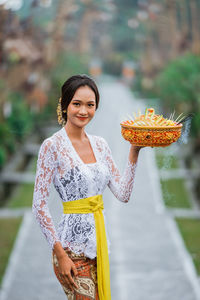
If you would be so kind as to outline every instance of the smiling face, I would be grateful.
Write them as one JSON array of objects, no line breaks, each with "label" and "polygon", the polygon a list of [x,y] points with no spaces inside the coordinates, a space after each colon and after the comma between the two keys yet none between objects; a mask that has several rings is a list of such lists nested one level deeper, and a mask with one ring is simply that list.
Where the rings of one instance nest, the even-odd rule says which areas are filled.
[{"label": "smiling face", "polygon": [[67,123],[70,123],[70,125],[81,128],[87,125],[93,117],[95,113],[96,107],[96,103],[95,94],[91,88],[87,86],[81,86],[81,87],[77,89],[71,101],[68,106],[67,111]]}]

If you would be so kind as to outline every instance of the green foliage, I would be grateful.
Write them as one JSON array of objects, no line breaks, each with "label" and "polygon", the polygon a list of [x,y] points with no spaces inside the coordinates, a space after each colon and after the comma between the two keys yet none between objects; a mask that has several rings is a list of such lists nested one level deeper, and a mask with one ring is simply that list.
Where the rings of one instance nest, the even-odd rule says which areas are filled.
[{"label": "green foliage", "polygon": [[155,82],[158,95],[165,101],[167,101],[172,107],[174,103],[182,102],[190,102],[196,101],[200,94],[200,84],[199,86],[200,78],[200,57],[190,54],[186,54],[188,55],[183,56],[172,62],[160,73]]},{"label": "green foliage", "polygon": [[65,52],[60,54],[57,62],[55,67],[52,69],[51,74],[52,81],[57,85],[61,86],[67,78],[73,75],[87,73],[88,71],[88,58],[77,53],[67,53]]},{"label": "green foliage", "polygon": [[7,159],[9,154],[12,154],[15,150],[15,139],[7,123],[5,122],[6,123],[1,123],[0,130],[0,168],[2,168],[6,162]]},{"label": "green foliage", "polygon": [[122,71],[123,58],[121,54],[114,53],[105,60],[103,68],[105,73],[110,74],[117,76],[120,76]]},{"label": "green foliage", "polygon": [[178,167],[178,161],[177,157],[168,155],[164,156],[160,154],[157,154],[156,157],[156,162],[159,169],[177,169]]},{"label": "green foliage", "polygon": [[4,146],[0,145],[0,170],[2,168],[6,161],[7,157],[7,155],[6,150]]},{"label": "green foliage", "polygon": [[31,207],[32,203],[33,193],[34,185],[31,183],[26,183],[18,185],[13,194],[7,202],[6,205],[6,207],[11,208],[18,208],[27,207]]},{"label": "green foliage", "polygon": [[120,8],[123,7],[121,8],[131,9],[129,8],[133,9],[134,7],[136,8],[138,4],[138,1],[136,0],[126,0],[120,1],[122,0],[116,0],[115,2]]},{"label": "green foliage", "polygon": [[161,98],[165,107],[169,107],[170,111],[175,109],[178,113],[183,112],[185,113],[192,112],[196,113],[192,121],[191,131],[194,136],[198,135],[200,131],[200,71],[200,57],[189,53],[169,63],[167,67],[158,75],[155,81],[155,92],[157,96]]},{"label": "green foliage", "polygon": [[32,116],[26,103],[21,94],[17,93],[11,93],[10,97],[12,104],[12,112],[10,116],[7,119],[8,124],[10,128],[11,133],[21,142],[22,142],[25,136],[31,131],[32,127]]},{"label": "green foliage", "polygon": [[188,193],[187,192],[184,181],[182,178],[177,178],[179,179],[175,179],[161,180],[161,185],[163,194],[163,198],[166,205],[167,206],[173,208],[191,208],[191,206]]},{"label": "green foliage", "polygon": [[2,123],[0,127],[0,145],[4,147],[8,150],[9,153],[13,153],[15,150],[15,141],[14,136],[11,131],[7,123]]},{"label": "green foliage", "polygon": [[34,129],[36,130],[40,130],[40,129],[43,125],[46,126],[44,125],[50,122],[56,115],[55,107],[53,108],[52,109],[52,104],[53,103],[49,102],[48,103],[43,109],[40,113],[34,113],[32,116],[34,125]]},{"label": "green foliage", "polygon": [[107,74],[110,74],[116,76],[121,76],[122,74],[122,67],[124,62],[126,61],[130,61],[134,62],[136,60],[133,52],[129,50],[130,51],[122,52],[112,52],[107,55],[107,57],[105,57],[103,64],[103,72]]},{"label": "green foliage", "polygon": [[194,136],[198,136],[200,133],[200,113],[199,111],[197,112],[196,113],[192,121],[192,131]]},{"label": "green foliage", "polygon": [[16,218],[4,218],[0,219],[0,247],[1,251],[0,252],[0,262],[1,260],[0,269],[0,285],[1,285],[4,273],[9,260],[9,257],[13,248],[14,243],[19,229],[22,221],[22,217],[18,217]]},{"label": "green foliage", "polygon": [[193,260],[194,265],[196,269],[198,276],[200,275],[200,241],[199,237],[200,233],[200,220],[198,219],[184,218],[175,218],[176,221],[178,225],[180,232],[181,233],[184,240],[184,242],[187,248],[190,253]]}]

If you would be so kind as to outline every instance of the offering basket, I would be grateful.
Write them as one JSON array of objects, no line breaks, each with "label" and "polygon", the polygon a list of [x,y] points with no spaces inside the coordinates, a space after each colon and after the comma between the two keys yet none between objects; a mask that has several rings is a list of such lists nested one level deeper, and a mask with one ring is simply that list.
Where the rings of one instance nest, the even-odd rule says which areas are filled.
[{"label": "offering basket", "polygon": [[174,126],[142,126],[138,126],[128,125],[120,123],[121,125],[121,132],[124,139],[128,141],[132,144],[136,146],[140,146],[161,147],[165,147],[171,145],[172,143],[177,141],[181,135],[181,130],[183,125],[181,124]]}]

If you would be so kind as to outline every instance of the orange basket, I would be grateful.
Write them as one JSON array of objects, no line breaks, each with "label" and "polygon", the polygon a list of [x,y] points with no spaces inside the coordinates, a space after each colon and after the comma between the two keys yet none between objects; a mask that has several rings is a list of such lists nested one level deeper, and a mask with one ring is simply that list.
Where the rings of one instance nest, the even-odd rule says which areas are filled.
[{"label": "orange basket", "polygon": [[136,146],[140,146],[161,147],[165,147],[170,145],[178,140],[181,135],[181,130],[183,125],[181,124],[174,126],[141,126],[137,126],[122,124],[120,122],[121,128],[121,132],[124,139],[128,141],[132,144]]}]

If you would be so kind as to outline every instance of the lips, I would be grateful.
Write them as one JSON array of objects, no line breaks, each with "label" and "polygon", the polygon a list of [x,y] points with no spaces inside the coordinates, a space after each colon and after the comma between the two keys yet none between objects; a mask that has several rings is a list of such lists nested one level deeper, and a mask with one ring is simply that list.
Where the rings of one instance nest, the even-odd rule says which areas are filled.
[{"label": "lips", "polygon": [[76,117],[81,120],[86,120],[88,118],[86,117]]}]

